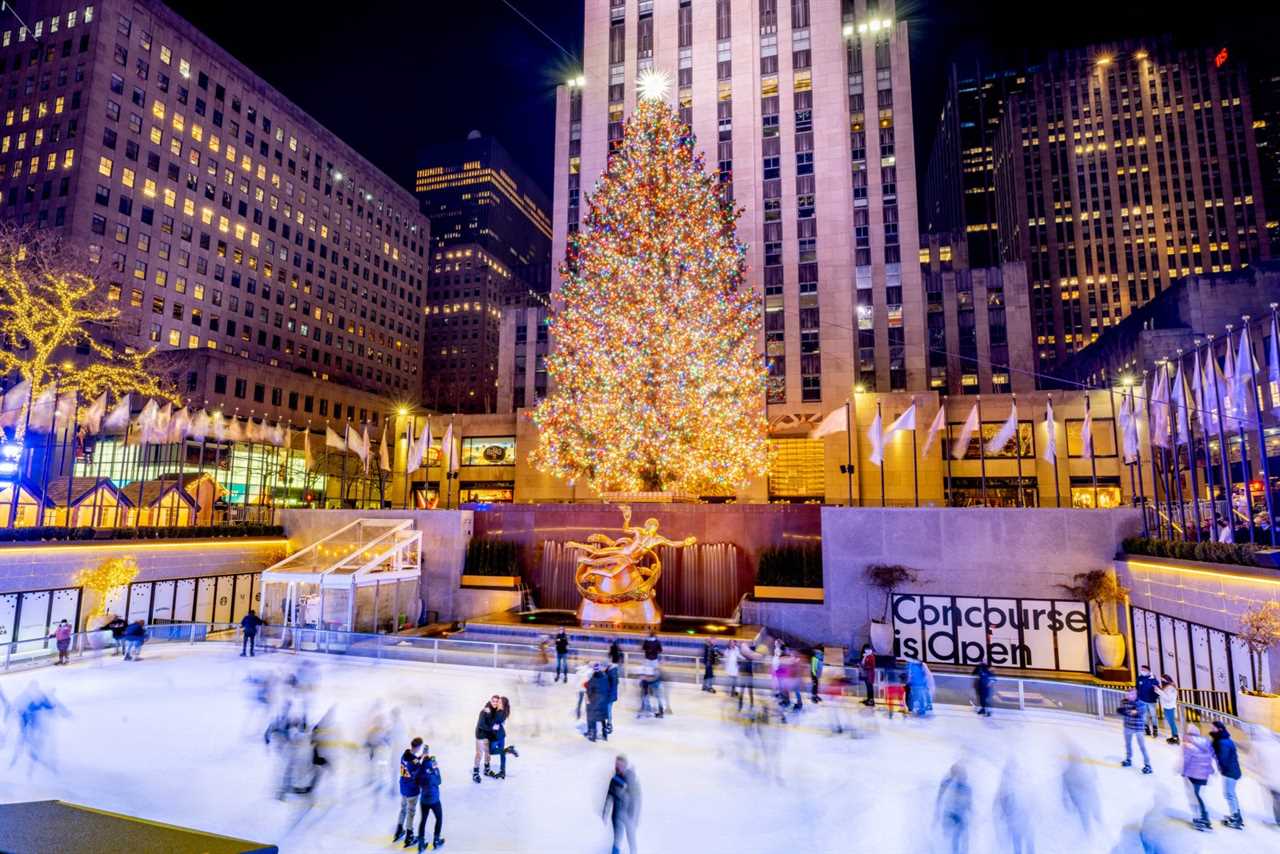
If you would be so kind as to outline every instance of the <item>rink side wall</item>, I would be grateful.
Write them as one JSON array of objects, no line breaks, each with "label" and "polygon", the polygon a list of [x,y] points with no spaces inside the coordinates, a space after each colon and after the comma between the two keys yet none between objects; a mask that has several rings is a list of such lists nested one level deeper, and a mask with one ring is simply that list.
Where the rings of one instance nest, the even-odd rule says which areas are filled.
[{"label": "rink side wall", "polygon": [[188,541],[181,540],[66,544],[17,544],[0,546],[0,594],[75,587],[74,576],[81,569],[93,566],[108,558],[127,555],[136,558],[140,569],[136,582],[140,582],[258,572],[285,555],[287,542],[284,538],[260,538],[242,541],[227,539]]},{"label": "rink side wall", "polygon": [[885,594],[866,583],[865,570],[874,564],[899,564],[917,572],[919,580],[898,593],[1040,599],[1064,597],[1058,585],[1069,582],[1075,573],[1111,566],[1123,538],[1141,533],[1141,515],[1133,509],[1106,510],[951,508],[821,508],[824,592],[821,605],[745,600],[742,607],[742,621],[772,627],[808,642],[858,646],[869,638],[869,620],[883,616]]}]

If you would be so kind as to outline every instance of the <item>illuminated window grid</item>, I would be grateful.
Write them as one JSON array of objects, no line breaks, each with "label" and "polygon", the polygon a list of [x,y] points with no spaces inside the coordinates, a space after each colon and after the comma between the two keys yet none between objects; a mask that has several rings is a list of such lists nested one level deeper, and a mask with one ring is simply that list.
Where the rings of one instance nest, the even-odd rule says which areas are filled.
[{"label": "illuminated window grid", "polygon": [[804,496],[823,497],[825,492],[825,463],[824,444],[822,440],[791,438],[769,439],[770,465],[768,484],[770,496]]}]

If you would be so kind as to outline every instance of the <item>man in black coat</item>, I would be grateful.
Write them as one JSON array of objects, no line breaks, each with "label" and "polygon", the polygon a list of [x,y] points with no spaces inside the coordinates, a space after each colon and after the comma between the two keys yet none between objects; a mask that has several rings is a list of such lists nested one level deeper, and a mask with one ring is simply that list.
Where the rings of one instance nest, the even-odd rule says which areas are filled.
[{"label": "man in black coat", "polygon": [[249,657],[255,656],[255,640],[259,627],[266,623],[251,608],[241,621],[243,636],[241,657],[245,657],[247,651]]},{"label": "man in black coat", "polygon": [[[417,838],[419,853],[426,849],[425,826],[428,813],[434,815],[434,824],[432,850],[441,848],[445,841],[441,836],[443,818],[440,794],[441,775],[435,756],[425,755],[420,768],[417,780],[420,792],[420,814]],[[424,754],[427,748],[423,745]]]},{"label": "man in black coat", "polygon": [[110,630],[114,646],[113,655],[118,655],[124,652],[124,632],[128,625],[126,621],[118,615],[113,615],[111,620],[103,627]]},{"label": "man in black coat", "polygon": [[567,684],[569,640],[565,631],[562,627],[555,638],[556,667],[554,681],[560,681],[562,678]]},{"label": "man in black coat", "polygon": [[608,729],[605,725],[609,701],[609,683],[608,678],[598,665],[593,665],[592,673],[586,683],[587,703],[587,728],[586,737],[591,741],[597,741],[597,724],[601,729],[601,734],[606,742],[608,737]]},{"label": "man in black coat", "polygon": [[648,638],[643,642],[642,647],[645,659],[651,661],[657,661],[662,652],[663,648],[661,643],[657,638],[655,633],[651,631]]}]

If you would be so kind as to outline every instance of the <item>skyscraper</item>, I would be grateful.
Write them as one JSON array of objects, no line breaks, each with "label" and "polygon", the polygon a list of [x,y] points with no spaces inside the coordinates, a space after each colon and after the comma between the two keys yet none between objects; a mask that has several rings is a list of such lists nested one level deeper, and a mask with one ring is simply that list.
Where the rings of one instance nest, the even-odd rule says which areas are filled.
[{"label": "skyscraper", "polygon": [[862,0],[716,0],[709,2],[634,0],[586,0],[583,72],[558,89],[553,256],[559,262],[584,213],[587,192],[605,169],[610,149],[621,139],[623,122],[636,103],[638,76],[650,70],[670,77],[670,101],[690,125],[710,168],[718,168],[724,191],[742,211],[737,234],[747,245],[748,283],[764,297],[764,351],[769,373],[767,396],[772,415],[815,413],[843,404],[856,385],[883,391],[926,387],[922,284],[920,275],[907,23],[895,19],[894,3]]},{"label": "skyscraper", "polygon": [[499,327],[504,308],[524,306],[549,291],[551,225],[546,197],[496,140],[474,131],[461,143],[436,145],[423,152],[415,177],[415,190],[432,225],[431,265],[428,280],[428,337],[423,402],[434,408],[470,412],[492,412],[495,408]]},{"label": "skyscraper", "polygon": [[1009,104],[1000,125],[994,162],[1001,258],[1027,262],[1037,360],[1042,371],[1077,351],[1182,275],[1233,271],[1268,257],[1261,180],[1252,111],[1244,70],[1225,50],[1180,50],[1164,39],[1074,50],[1052,56]]},{"label": "skyscraper", "polygon": [[228,359],[192,359],[192,366],[239,364],[239,378],[186,376],[185,393],[205,388],[208,402],[291,419],[327,418],[330,399],[313,409],[317,382],[335,384],[334,417],[356,419],[355,393],[416,397],[421,379],[427,224],[413,196],[168,7],[153,0],[110,0],[88,4],[62,0],[35,0],[22,5],[25,27],[9,14],[0,23],[3,127],[0,131],[0,219],[54,231],[99,270],[105,298],[122,312],[117,332],[121,346],[203,354],[215,350]]}]

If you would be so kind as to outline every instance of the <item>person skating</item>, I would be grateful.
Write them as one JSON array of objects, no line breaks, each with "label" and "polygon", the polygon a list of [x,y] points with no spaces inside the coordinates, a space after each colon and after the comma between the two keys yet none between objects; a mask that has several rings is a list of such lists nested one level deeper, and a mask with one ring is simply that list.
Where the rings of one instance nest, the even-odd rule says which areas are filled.
[{"label": "person skating", "polygon": [[1231,813],[1221,821],[1225,826],[1237,829],[1243,829],[1244,825],[1241,809],[1235,789],[1241,777],[1241,767],[1239,761],[1237,748],[1225,724],[1220,721],[1213,721],[1211,728],[1212,747],[1218,771],[1222,775],[1224,796]]},{"label": "person skating", "polygon": [[814,647],[810,660],[811,702],[816,705],[822,701],[819,692],[825,660],[825,653],[822,647]]},{"label": "person skating", "polygon": [[655,632],[650,631],[649,635],[643,643],[642,648],[645,659],[649,661],[657,661],[663,650],[662,644],[658,639]]},{"label": "person skating", "polygon": [[1191,808],[1194,815],[1192,822],[1193,826],[1202,831],[1211,831],[1212,827],[1207,808],[1202,796],[1201,791],[1214,771],[1214,752],[1209,740],[1203,737],[1195,725],[1187,726],[1186,736],[1182,743],[1183,757],[1182,774],[1187,780],[1192,794]]},{"label": "person skating", "polygon": [[937,818],[949,849],[954,854],[965,854],[968,850],[968,831],[972,810],[972,789],[967,779],[966,769],[959,763],[955,763],[952,767],[940,786],[935,806]]},{"label": "person skating", "polygon": [[499,756],[500,767],[498,772],[494,773],[489,771],[487,757],[485,772],[486,776],[491,776],[497,779],[505,779],[506,763],[507,754],[518,758],[518,752],[515,747],[506,745],[506,737],[505,722],[510,718],[510,700],[504,696],[500,698],[500,706],[498,710],[493,716],[493,721],[498,725],[490,739],[488,747],[488,756]]},{"label": "person skating", "polygon": [[605,706],[603,724],[606,736],[612,734],[613,728],[613,708],[618,699],[621,670],[620,665],[611,662],[603,668],[607,686],[607,701]]},{"label": "person skating", "polygon": [[1159,737],[1159,719],[1157,713],[1160,683],[1154,676],[1148,665],[1142,665],[1136,682],[1137,700],[1142,713],[1143,726],[1145,735],[1151,737]]},{"label": "person skating", "polygon": [[72,629],[67,620],[62,619],[57,626],[49,638],[55,639],[58,655],[58,659],[55,665],[64,665],[68,663],[69,649],[72,636]]},{"label": "person skating", "polygon": [[554,645],[556,657],[556,665],[554,681],[564,681],[567,685],[568,679],[568,661],[569,641],[565,631],[562,627],[556,636]]},{"label": "person skating", "polygon": [[703,667],[702,692],[715,693],[714,684],[714,666],[719,654],[711,638],[707,638],[704,643],[701,660]]},{"label": "person skating", "polygon": [[401,800],[393,842],[398,842],[404,836],[404,847],[409,848],[415,841],[413,826],[420,791],[419,775],[422,766],[425,749],[423,741],[420,737],[414,737],[410,745],[402,754],[400,762],[399,789]]},{"label": "person skating", "polygon": [[586,683],[587,723],[586,737],[593,742],[597,740],[597,726],[599,726],[604,740],[608,740],[609,730],[605,727],[609,694],[609,684],[608,679],[598,663],[592,665],[592,671]]},{"label": "person skating", "polygon": [[613,833],[611,854],[620,854],[622,838],[625,836],[630,854],[637,854],[636,833],[640,809],[640,790],[634,771],[629,764],[625,756],[620,754],[615,759],[614,773],[610,780],[602,812],[602,820],[611,820]]},{"label": "person skating", "polygon": [[481,783],[480,773],[482,760],[485,773],[488,777],[490,769],[490,742],[501,728],[501,724],[497,719],[501,713],[502,705],[502,698],[495,694],[479,713],[475,729],[475,752],[472,778],[474,783]]},{"label": "person skating", "polygon": [[255,640],[260,626],[264,625],[265,621],[258,617],[253,609],[250,609],[240,622],[243,634],[241,657],[246,657],[246,652],[249,657],[255,656]]},{"label": "person skating", "polygon": [[1131,688],[1126,694],[1125,699],[1120,702],[1116,713],[1122,717],[1125,748],[1125,758],[1122,763],[1122,767],[1130,767],[1132,763],[1132,744],[1136,740],[1143,758],[1142,774],[1151,774],[1152,770],[1145,742],[1143,711],[1137,699],[1137,692]]},{"label": "person skating", "polygon": [[540,685],[544,684],[544,675],[546,667],[550,664],[550,640],[544,636],[539,639],[536,650],[535,675],[535,684]]},{"label": "person skating", "polygon": [[730,640],[724,654],[724,671],[729,680],[730,697],[737,697],[740,689],[740,683],[739,668],[741,653],[737,642]]},{"label": "person skating", "polygon": [[114,647],[113,656],[123,654],[125,650],[124,633],[128,625],[126,621],[118,615],[113,615],[111,620],[103,627],[110,630]]},{"label": "person skating", "polygon": [[1158,698],[1160,709],[1170,731],[1170,737],[1165,741],[1174,745],[1179,744],[1179,730],[1177,724],[1177,714],[1178,692],[1177,686],[1169,675],[1165,674],[1161,676],[1158,692]]},{"label": "person skating", "polygon": [[418,851],[422,853],[426,848],[425,826],[428,813],[434,817],[433,838],[431,845],[433,850],[441,848],[446,842],[441,835],[443,820],[442,804],[440,797],[441,773],[435,757],[427,754],[427,747],[423,745],[424,757],[418,772],[418,784],[420,792],[420,815],[417,833]]},{"label": "person skating", "polygon": [[863,646],[860,662],[861,676],[865,691],[864,705],[872,707],[875,705],[875,691],[876,655],[870,643]]},{"label": "person skating", "polygon": [[977,714],[990,717],[992,713],[990,708],[992,687],[995,680],[994,674],[986,662],[980,662],[973,671]]},{"label": "person skating", "polygon": [[624,655],[616,638],[611,640],[608,650],[608,658],[609,662],[621,668],[624,661]]},{"label": "person skating", "polygon": [[128,625],[124,632],[125,650],[124,660],[140,660],[140,651],[145,639],[145,628],[143,620],[139,619]]}]

